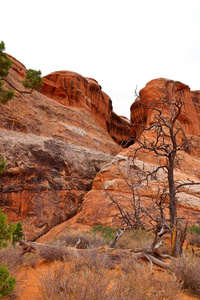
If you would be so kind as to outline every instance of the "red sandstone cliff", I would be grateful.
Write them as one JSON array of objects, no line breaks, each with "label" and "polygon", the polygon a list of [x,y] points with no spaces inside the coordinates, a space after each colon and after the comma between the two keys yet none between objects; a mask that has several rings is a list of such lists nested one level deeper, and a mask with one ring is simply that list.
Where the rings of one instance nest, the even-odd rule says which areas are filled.
[{"label": "red sandstone cliff", "polygon": [[[0,105],[0,121],[1,125],[0,132],[0,152],[8,164],[6,170],[0,177],[0,205],[12,221],[21,220],[27,239],[34,239],[48,231],[52,227],[64,221],[74,214],[84,195],[90,190],[94,177],[104,164],[110,161],[115,155],[121,151],[121,147],[117,145],[106,130],[111,127],[112,105],[110,98],[103,92],[96,81],[71,72],[57,72],[45,77],[42,93],[35,91],[31,94],[15,93],[15,97],[6,105]],[[20,90],[24,90],[21,81],[25,77],[26,70],[24,66],[14,58],[10,57],[13,61],[13,65],[9,75],[10,82]],[[128,137],[130,133],[128,123],[116,116],[117,121],[113,122],[112,128],[117,140]],[[127,128],[120,130],[120,121],[122,128]]]},{"label": "red sandstone cliff", "polygon": [[86,109],[90,111],[97,122],[107,131],[108,131],[115,141],[119,143],[123,140],[127,140],[131,135],[130,129],[130,125],[129,121],[124,118],[122,118],[115,114],[112,109],[112,102],[110,98],[107,94],[103,92],[101,87],[96,80],[90,78],[86,78],[77,73],[73,72],[65,71],[61,71],[57,72],[54,72],[44,77],[44,84],[40,92],[45,95],[63,105],[69,107],[75,107],[81,109]]},{"label": "red sandstone cliff", "polygon": [[[108,189],[110,193],[124,201],[125,197],[130,197],[131,193],[124,181],[121,169],[126,173],[132,166],[132,158],[134,154],[135,145],[123,150],[114,141],[118,143],[122,140],[126,140],[131,136],[129,121],[116,115],[112,110],[112,104],[110,99],[95,80],[83,77],[75,72],[53,72],[44,78],[44,85],[41,92],[34,92],[29,95],[16,92],[15,98],[6,105],[0,105],[1,109],[0,120],[1,124],[0,135],[1,140],[0,151],[7,163],[6,171],[0,178],[0,205],[8,215],[10,220],[22,220],[26,235],[28,239],[35,239],[50,230],[49,236],[54,236],[63,230],[67,224],[82,224],[88,225],[100,223],[110,224],[116,211],[111,209],[109,197],[105,193],[104,188]],[[193,147],[191,155],[185,154],[179,169],[175,170],[177,178],[185,180],[189,177],[194,180],[199,180],[200,148],[200,91],[191,92],[188,86],[181,83],[163,79],[158,79],[150,82],[140,92],[140,99],[145,102],[162,98],[169,98],[172,85],[177,89],[182,91],[186,103],[186,117],[179,120],[185,135],[193,137]],[[183,190],[180,195],[180,207],[183,216],[188,215],[190,219],[198,219],[200,208],[200,189],[195,187],[189,191]],[[146,123],[151,122],[151,112],[142,108],[139,99],[131,106],[131,122]],[[14,63],[9,76],[9,81],[19,89],[23,89],[21,83],[26,71],[25,67],[12,57]],[[163,184],[163,177],[161,173],[160,181],[155,181],[147,187],[143,186],[141,190],[141,197],[146,204],[154,193],[158,186]],[[155,164],[154,159],[144,153],[137,159],[138,169],[145,167],[152,168]],[[84,196],[84,201],[76,216],[66,223],[61,223],[74,215]]]},{"label": "red sandstone cliff", "polygon": [[[124,178],[133,182],[137,182],[138,178],[142,173],[144,169],[150,171],[157,165],[157,161],[154,156],[141,150],[133,165],[133,158],[138,144],[135,144],[122,151],[99,171],[94,180],[92,188],[85,196],[80,210],[77,215],[70,220],[54,228],[45,236],[40,239],[42,241],[47,241],[56,235],[63,235],[65,225],[70,225],[75,228],[79,226],[95,225],[99,223],[112,225],[116,212],[116,207],[111,204],[110,197],[106,194],[105,189],[117,201],[121,201],[122,207],[127,205],[132,196],[132,191],[125,181]],[[140,102],[146,103],[163,99],[170,101],[170,93],[172,86],[181,91],[183,98],[186,103],[184,117],[179,118],[178,122],[182,127],[183,134],[189,137],[193,136],[192,143],[193,147],[190,154],[186,153],[181,154],[181,159],[179,164],[175,170],[175,179],[184,181],[191,180],[200,182],[200,109],[200,91],[191,92],[188,86],[181,83],[165,79],[157,79],[148,83],[145,88],[140,91],[140,97],[131,107],[131,123],[148,124],[152,122],[152,111],[145,108]],[[179,216],[190,222],[200,223],[200,185],[190,186],[190,190],[184,187],[178,195],[178,206]],[[161,170],[157,179],[152,179],[148,184],[142,184],[137,187],[141,200],[141,205],[148,206],[152,198],[157,196],[158,188],[166,186],[166,174]],[[148,132],[149,136],[151,139],[151,132]]]},{"label": "red sandstone cliff", "polygon": [[[193,154],[200,155],[200,144],[199,140],[200,130],[200,91],[191,91],[189,87],[181,82],[159,78],[151,81],[147,83],[145,87],[139,92],[139,96],[136,100],[131,107],[131,123],[139,123],[148,125],[152,119],[152,115],[153,111],[147,108],[144,104],[155,103],[159,103],[159,100],[162,99],[167,101],[171,101],[172,97],[176,97],[176,93],[181,93],[182,100],[185,104],[182,111],[182,115],[178,120],[181,125],[183,131],[188,138],[193,136],[193,143],[194,147],[192,147]],[[132,129],[132,134],[135,135],[135,130]]]}]

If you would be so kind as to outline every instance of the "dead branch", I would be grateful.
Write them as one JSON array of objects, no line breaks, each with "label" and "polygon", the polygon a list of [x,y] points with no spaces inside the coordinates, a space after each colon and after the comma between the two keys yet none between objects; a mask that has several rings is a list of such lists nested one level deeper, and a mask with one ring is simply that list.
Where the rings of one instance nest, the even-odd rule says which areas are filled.
[{"label": "dead branch", "polygon": [[118,232],[114,240],[109,246],[111,248],[113,248],[116,244],[119,239],[124,233],[126,229],[125,227],[122,231],[120,228],[120,232]]}]

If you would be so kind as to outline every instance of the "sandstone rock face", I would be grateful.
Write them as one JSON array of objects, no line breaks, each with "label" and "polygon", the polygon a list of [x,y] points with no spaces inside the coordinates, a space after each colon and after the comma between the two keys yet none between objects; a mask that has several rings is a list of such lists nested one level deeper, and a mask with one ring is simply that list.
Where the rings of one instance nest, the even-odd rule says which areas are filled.
[{"label": "sandstone rock face", "polygon": [[[81,208],[75,217],[51,230],[47,235],[41,238],[42,241],[49,240],[54,236],[63,234],[66,225],[70,225],[75,228],[79,226],[95,225],[100,223],[109,225],[116,224],[120,221],[115,217],[117,212],[116,206],[112,204],[111,197],[123,207],[128,207],[133,196],[131,186],[137,189],[136,198],[140,197],[142,207],[150,207],[152,204],[152,198],[157,199],[159,190],[167,186],[166,173],[162,170],[159,171],[157,178],[150,178],[148,184],[144,180],[140,185],[138,183],[144,171],[151,171],[158,165],[158,160],[155,156],[144,150],[138,152],[137,158],[133,160],[138,144],[135,144],[117,154],[108,164],[104,165],[95,178],[93,184],[92,188],[85,196]],[[179,82],[175,82],[164,79],[160,79],[149,82],[144,89],[140,91],[140,97],[143,102],[158,100],[161,98],[170,100],[172,87],[182,92],[184,99],[186,103],[184,116],[177,121],[181,124],[183,133],[188,137],[193,137],[193,147],[190,154],[184,152],[180,154],[180,161],[175,170],[175,180],[179,180],[179,182],[200,182],[200,121],[199,116],[200,112],[199,91],[191,92],[189,87]],[[184,220],[189,220],[190,224],[200,224],[200,185],[195,185],[188,188],[183,186],[177,195],[178,199],[178,216]],[[140,104],[140,100],[138,98],[131,108],[131,119],[132,123],[150,124],[152,121],[152,112],[148,110]],[[145,136],[150,140],[154,137],[148,131]]]},{"label": "sandstone rock face", "polygon": [[[160,98],[169,102],[175,97],[179,96],[181,94],[182,99],[185,104],[183,107],[182,112],[183,112],[181,117],[179,117],[179,121],[182,127],[183,131],[187,138],[193,137],[194,148],[192,147],[193,154],[200,156],[200,145],[199,141],[200,129],[200,91],[191,91],[189,87],[181,82],[169,80],[162,78],[151,81],[147,83],[145,87],[140,91],[138,99],[132,104],[131,109],[131,123],[139,123],[149,125],[152,119],[153,111],[148,109],[143,103],[148,105],[153,102],[156,103],[159,103]],[[136,135],[135,131],[132,127],[132,134]]]},{"label": "sandstone rock face", "polygon": [[[138,180],[144,170],[152,170],[155,166],[155,159],[144,152],[143,151],[133,165],[133,158],[136,144],[121,152],[107,164],[103,166],[99,173],[95,177],[92,188],[85,196],[81,208],[76,216],[52,229],[38,240],[41,242],[50,242],[56,236],[64,235],[67,225],[72,229],[87,228],[87,226],[94,226],[100,223],[106,225],[113,226],[122,224],[116,216],[119,212],[116,207],[112,202],[110,196],[121,205],[122,209],[130,207],[130,201],[133,197],[131,186],[137,187],[136,200],[139,194],[142,208],[151,207],[153,202],[158,196],[158,190],[166,186],[166,174],[161,171],[156,180],[150,180],[148,186],[145,182],[137,186]],[[200,224],[200,185],[190,186],[190,190],[184,187],[178,195],[178,215],[184,223],[187,219],[190,224]],[[190,179],[196,182],[200,182],[200,168],[199,170],[200,159],[189,155],[185,154],[181,163],[180,168],[175,170],[175,179],[182,180],[186,182]],[[166,210],[166,217],[168,217],[168,210]]]},{"label": "sandstone rock face", "polygon": [[[15,98],[6,105],[1,105],[0,120],[1,124],[0,135],[1,142],[0,147],[0,153],[7,162],[7,169],[0,178],[0,205],[12,221],[22,220],[27,240],[35,239],[46,232],[52,227],[66,220],[74,214],[83,197],[91,188],[92,182],[96,174],[104,164],[110,161],[115,155],[121,151],[121,147],[117,145],[105,129],[108,116],[111,111],[111,102],[108,96],[102,93],[99,86],[94,80],[86,79],[78,75],[68,74],[66,82],[68,89],[68,98],[64,97],[60,90],[45,84],[43,94],[35,91],[31,94],[15,93]],[[10,57],[14,61],[9,77],[10,82],[20,90],[24,90],[21,81],[25,77],[26,70],[24,66],[14,58]],[[65,88],[65,82],[62,72],[50,76],[63,83]],[[89,107],[79,99],[86,98],[81,90],[82,85],[87,91]],[[44,95],[45,91],[53,100]],[[100,100],[98,105],[95,94]],[[78,92],[78,77],[80,86]],[[51,79],[47,79],[53,84]]]},{"label": "sandstone rock face", "polygon": [[86,78],[79,74],[74,72],[66,71],[60,71],[58,72],[54,72],[44,77],[44,84],[41,90],[41,93],[58,102],[68,107],[75,107],[84,109],[88,109],[99,124],[107,131],[108,131],[115,141],[119,144],[122,140],[126,140],[132,136],[130,130],[130,125],[129,121],[124,118],[117,116],[112,110],[112,102],[110,98],[107,94],[103,92],[101,87],[96,80],[90,78]]}]

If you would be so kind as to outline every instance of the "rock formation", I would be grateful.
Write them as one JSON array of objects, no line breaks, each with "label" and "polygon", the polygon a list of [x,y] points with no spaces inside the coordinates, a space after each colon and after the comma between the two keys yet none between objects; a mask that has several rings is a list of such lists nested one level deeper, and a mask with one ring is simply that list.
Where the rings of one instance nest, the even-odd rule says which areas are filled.
[{"label": "rock formation", "polygon": [[[0,178],[0,205],[12,221],[22,220],[25,233],[27,239],[36,239],[54,226],[66,220],[73,215],[80,204],[84,195],[90,190],[94,177],[104,164],[110,161],[115,155],[121,151],[121,147],[114,142],[109,133],[111,129],[117,140],[129,138],[130,130],[127,121],[117,116],[112,112],[112,104],[110,99],[101,89],[96,81],[71,72],[57,72],[45,77],[42,93],[36,91],[30,94],[16,92],[14,98],[6,105],[1,105],[0,153],[7,162],[7,169]],[[13,61],[13,65],[9,75],[9,81],[20,90],[25,90],[20,81],[25,77],[26,69],[22,64],[10,56]],[[111,125],[112,115],[115,115],[115,120]]]},{"label": "rock formation", "polygon": [[[131,109],[131,123],[150,124],[152,117],[152,111],[148,109],[141,102],[146,104],[154,102],[159,104],[159,100],[162,99],[167,101],[171,101],[172,97],[176,96],[176,94],[181,93],[181,96],[185,104],[182,111],[183,111],[182,116],[178,119],[187,138],[193,137],[193,143],[194,147],[191,148],[193,154],[200,155],[200,145],[199,141],[200,129],[200,91],[191,91],[189,87],[181,82],[169,80],[162,78],[159,79],[156,79],[149,82],[146,85],[139,93],[138,99],[132,104]],[[132,128],[133,137],[136,133]]]},{"label": "rock formation", "polygon": [[[74,72],[62,71],[49,74],[44,79],[44,84],[41,90],[28,94],[16,92],[14,98],[6,105],[1,105],[0,120],[1,124],[0,135],[1,140],[0,153],[7,162],[6,171],[0,177],[0,205],[12,221],[22,220],[25,234],[27,239],[35,239],[49,231],[43,239],[47,239],[62,233],[66,225],[81,226],[94,225],[100,223],[111,225],[117,209],[111,204],[110,198],[105,191],[126,205],[126,201],[131,197],[131,191],[124,178],[131,178],[134,182],[143,168],[150,169],[156,165],[155,158],[143,152],[138,157],[134,166],[132,159],[137,145],[133,144],[137,132],[132,128],[128,120],[115,114],[112,110],[112,101],[102,90],[100,86],[94,79],[86,78]],[[185,112],[178,120],[185,138],[193,137],[191,152],[183,154],[179,167],[176,171],[176,178],[184,180],[190,179],[196,181],[200,181],[200,91],[191,92],[187,85],[162,78],[150,82],[140,92],[140,96],[131,107],[131,123],[149,124],[152,120],[152,113],[141,105],[141,100],[145,103],[161,99],[170,99],[172,89],[181,92],[185,102]],[[179,207],[181,216],[187,217],[191,220],[199,221],[200,201],[200,186],[194,186],[189,190],[183,189],[179,195]],[[143,205],[148,205],[153,195],[157,193],[157,188],[165,183],[165,175],[160,173],[159,178],[148,185],[141,185],[139,191]],[[26,68],[14,58],[10,57],[13,61],[13,65],[9,75],[9,81],[20,90],[24,89],[20,82],[25,76]],[[131,146],[123,150],[119,145],[122,140],[124,144]]]},{"label": "rock formation", "polygon": [[96,80],[90,78],[86,78],[77,73],[73,72],[65,71],[61,71],[57,72],[54,72],[44,77],[44,84],[41,90],[41,93],[58,102],[68,107],[75,107],[91,111],[93,116],[100,125],[107,131],[108,131],[115,141],[119,143],[123,140],[125,140],[131,137],[130,124],[128,120],[124,118],[120,117],[113,112],[112,107],[112,102],[110,98],[107,94],[103,92],[101,87]]},{"label": "rock formation", "polygon": [[[115,216],[117,212],[115,204],[113,205],[108,193],[124,207],[129,204],[129,200],[132,196],[132,191],[125,179],[134,184],[138,182],[138,178],[142,173],[143,170],[152,170],[157,164],[155,157],[142,150],[133,164],[133,157],[138,144],[135,144],[116,155],[111,161],[104,165],[95,178],[91,189],[85,196],[80,210],[72,219],[54,228],[45,236],[40,239],[47,241],[56,235],[63,235],[65,225],[70,225],[75,228],[80,226],[95,225],[99,223],[112,225],[117,223]],[[145,103],[159,100],[161,98],[170,100],[170,91],[173,86],[182,93],[183,98],[186,103],[184,114],[178,121],[180,123],[183,132],[186,137],[193,137],[192,144],[192,152],[181,154],[181,160],[175,171],[175,178],[184,181],[190,180],[200,182],[200,121],[199,117],[200,111],[200,92],[191,92],[189,87],[179,82],[163,79],[157,79],[148,83],[145,88],[140,91],[140,97],[131,107],[131,123],[149,124],[152,120],[152,111],[147,109],[139,103],[142,101]],[[194,185],[188,189],[184,187],[178,195],[178,216],[200,225],[200,185]],[[158,178],[150,180],[149,184],[143,183],[137,187],[141,200],[142,206],[147,206],[152,203],[152,197],[157,197],[158,189],[166,184],[166,174],[160,170]],[[133,131],[133,135],[137,133]]]}]

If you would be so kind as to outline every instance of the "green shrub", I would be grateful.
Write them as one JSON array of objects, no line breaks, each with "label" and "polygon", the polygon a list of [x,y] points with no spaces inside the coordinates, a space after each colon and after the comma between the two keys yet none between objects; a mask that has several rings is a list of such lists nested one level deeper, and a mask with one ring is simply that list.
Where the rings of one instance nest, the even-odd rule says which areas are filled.
[{"label": "green shrub", "polygon": [[12,243],[13,245],[17,242],[21,240],[23,237],[23,228],[21,222],[17,222],[19,223],[16,223],[14,229],[13,228],[12,239]]},{"label": "green shrub", "polygon": [[104,226],[101,224],[97,224],[99,225],[94,226],[92,230],[92,232],[96,233],[100,233],[108,242],[110,242],[115,238],[118,228],[116,228],[114,229],[108,226]]},{"label": "green shrub", "polygon": [[7,247],[9,240],[13,245],[23,237],[22,229],[23,230],[21,223],[19,221],[16,225],[12,222],[7,223],[7,215],[3,213],[1,209],[0,210],[0,248],[5,247]]},{"label": "green shrub", "polygon": [[1,175],[4,171],[6,167],[6,161],[4,161],[2,156],[0,154],[0,173]]},{"label": "green shrub", "polygon": [[6,296],[10,294],[14,289],[16,280],[14,277],[10,277],[10,273],[6,266],[5,265],[1,265],[3,266],[0,266],[0,299],[1,299]]},{"label": "green shrub", "polygon": [[189,227],[188,228],[189,233],[194,234],[200,235],[200,226],[193,225]]}]

